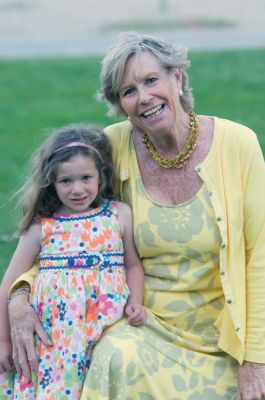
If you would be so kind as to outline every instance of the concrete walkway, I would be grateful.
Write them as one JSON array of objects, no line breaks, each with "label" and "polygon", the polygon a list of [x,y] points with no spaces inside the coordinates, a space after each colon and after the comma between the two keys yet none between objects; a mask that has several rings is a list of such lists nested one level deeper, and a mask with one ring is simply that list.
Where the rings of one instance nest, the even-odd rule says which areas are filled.
[{"label": "concrete walkway", "polygon": [[[96,55],[103,54],[119,34],[119,30],[128,30],[126,23],[130,26],[132,21],[145,21],[154,25],[164,25],[164,29],[150,28],[146,33],[153,34],[175,43],[180,43],[197,50],[212,49],[265,48],[265,0],[254,0],[250,2],[245,0],[223,0],[217,3],[211,0],[185,0],[185,2],[178,0],[45,0],[0,0],[0,57],[10,58],[23,57],[70,56]],[[185,25],[185,29],[166,30],[167,21],[179,20]],[[107,30],[109,24],[116,25],[116,30]],[[206,23],[211,23],[215,28],[206,28]],[[125,22],[124,28],[118,28],[121,21]],[[225,26],[230,24],[230,27],[217,28],[220,23]],[[197,22],[204,19],[205,23]]]}]

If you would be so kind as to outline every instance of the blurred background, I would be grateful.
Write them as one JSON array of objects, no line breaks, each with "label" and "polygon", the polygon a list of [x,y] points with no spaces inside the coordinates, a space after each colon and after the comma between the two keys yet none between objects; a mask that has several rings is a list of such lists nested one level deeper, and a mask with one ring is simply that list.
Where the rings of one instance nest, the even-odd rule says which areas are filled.
[{"label": "blurred background", "polygon": [[108,47],[113,43],[120,31],[131,30],[155,35],[173,43],[182,44],[188,47],[191,64],[189,75],[195,99],[195,112],[199,114],[215,115],[247,125],[257,133],[260,143],[265,155],[264,117],[265,89],[265,0],[224,0],[217,2],[210,0],[103,0],[0,0],[0,279],[5,270],[18,240],[14,234],[21,213],[16,207],[16,199],[12,197],[24,180],[27,162],[42,138],[46,136],[52,128],[76,122],[95,123],[103,127],[117,120],[106,116],[106,106],[96,101],[96,93],[99,88],[100,62]]},{"label": "blurred background", "polygon": [[77,55],[90,53],[101,54],[113,41],[118,31],[123,30],[142,30],[158,34],[168,40],[177,41],[196,49],[215,48],[265,47],[265,0],[223,0],[217,2],[210,0],[116,0],[0,0],[0,56],[17,56],[56,55],[60,54]]}]

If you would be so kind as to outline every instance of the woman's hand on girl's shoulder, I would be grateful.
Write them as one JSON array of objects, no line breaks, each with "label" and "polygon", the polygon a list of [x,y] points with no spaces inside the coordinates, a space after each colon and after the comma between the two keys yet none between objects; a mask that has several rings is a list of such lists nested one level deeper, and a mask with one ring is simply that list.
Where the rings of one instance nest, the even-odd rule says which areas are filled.
[{"label": "woman's hand on girl's shoulder", "polygon": [[1,374],[7,371],[8,372],[10,372],[14,370],[15,369],[12,358],[12,344],[10,341],[6,340],[0,340],[0,374]]}]

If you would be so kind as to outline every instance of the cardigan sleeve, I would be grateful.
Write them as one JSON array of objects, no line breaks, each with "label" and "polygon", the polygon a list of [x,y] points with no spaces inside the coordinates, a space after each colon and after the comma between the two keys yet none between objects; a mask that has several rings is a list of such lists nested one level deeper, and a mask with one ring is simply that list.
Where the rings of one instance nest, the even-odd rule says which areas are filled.
[{"label": "cardigan sleeve", "polygon": [[31,287],[38,272],[39,266],[38,262],[37,264],[36,262],[27,272],[18,277],[16,281],[14,282],[9,290],[9,294],[13,292],[16,289],[26,283],[28,283]]},{"label": "cardigan sleeve", "polygon": [[129,120],[111,125],[105,128],[104,131],[108,137],[111,143],[112,147],[112,157],[116,175],[114,191],[114,196],[119,200],[123,201],[123,185],[125,181],[129,178],[129,144],[131,133],[132,126]]},{"label": "cardigan sleeve", "polygon": [[254,136],[252,147],[248,147],[248,156],[246,173],[243,178],[244,192],[244,236],[245,242],[246,264],[246,329],[245,352],[244,359],[253,362],[265,363],[265,260],[265,166],[263,156],[259,145],[256,136]]}]

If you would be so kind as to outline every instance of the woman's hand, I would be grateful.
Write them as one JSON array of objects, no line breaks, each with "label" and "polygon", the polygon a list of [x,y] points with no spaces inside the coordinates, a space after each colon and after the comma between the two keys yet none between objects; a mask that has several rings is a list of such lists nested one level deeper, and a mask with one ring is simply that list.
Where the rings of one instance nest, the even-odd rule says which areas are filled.
[{"label": "woman's hand", "polygon": [[140,304],[129,303],[125,308],[125,313],[128,317],[128,320],[129,324],[136,326],[140,326],[145,324],[147,318],[147,314],[145,308]]},{"label": "woman's hand", "polygon": [[48,346],[52,345],[52,343],[46,332],[45,332],[37,315],[29,304],[28,301],[28,294],[21,292],[12,298],[8,306],[11,335],[13,347],[13,361],[19,377],[23,376],[27,384],[31,379],[31,368],[37,370],[38,363],[34,345],[34,333],[36,333],[42,342]]},{"label": "woman's hand", "polygon": [[14,366],[12,358],[12,344],[10,341],[4,340],[0,340],[0,374],[1,374],[5,372],[10,372],[14,370]]},{"label": "woman's hand", "polygon": [[239,366],[238,375],[238,388],[236,400],[258,400],[265,399],[265,364],[254,363],[250,362],[244,361],[243,365]]}]

